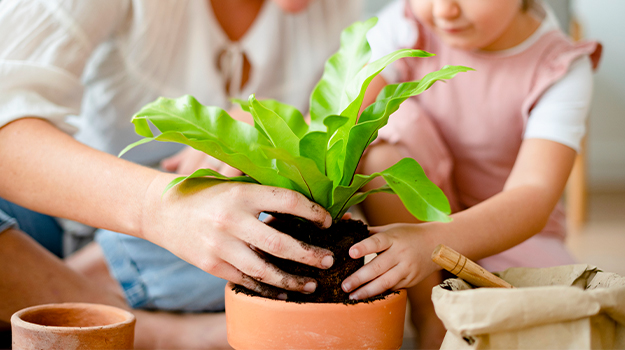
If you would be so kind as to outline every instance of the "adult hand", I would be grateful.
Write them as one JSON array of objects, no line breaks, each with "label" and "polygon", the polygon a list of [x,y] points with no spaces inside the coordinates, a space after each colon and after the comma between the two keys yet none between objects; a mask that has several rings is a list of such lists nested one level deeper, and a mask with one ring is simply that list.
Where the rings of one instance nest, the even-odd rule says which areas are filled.
[{"label": "adult hand", "polygon": [[377,295],[386,291],[412,287],[435,271],[440,269],[431,259],[431,254],[436,245],[436,241],[429,238],[437,236],[427,229],[435,227],[436,223],[426,223],[422,224],[395,224],[370,228],[371,236],[351,247],[349,253],[352,258],[357,259],[369,254],[379,253],[378,255],[368,263],[343,281],[342,287],[345,292],[352,292],[349,299],[365,299]]},{"label": "adult hand", "polygon": [[165,185],[172,178],[172,174],[164,174],[151,185],[146,198],[147,202],[142,221],[142,230],[144,238],[169,250],[181,258],[209,273],[262,293],[260,282],[276,286],[287,290],[310,293],[316,289],[316,282],[313,278],[290,275],[262,259],[261,255],[265,253],[324,269],[330,267],[334,262],[332,253],[325,249],[305,246],[293,238],[272,228],[257,219],[262,211],[286,213],[306,218],[322,227],[329,227],[333,220],[327,211],[301,194],[290,190],[254,184],[230,182],[206,178],[188,180],[169,191],[161,198],[161,192]]},{"label": "adult hand", "polygon": [[203,152],[194,149],[190,147],[185,147],[183,150],[172,156],[161,161],[161,166],[164,170],[183,175],[189,175],[195,171],[202,168],[209,168],[229,177],[233,177],[242,175],[242,172],[235,168]]}]

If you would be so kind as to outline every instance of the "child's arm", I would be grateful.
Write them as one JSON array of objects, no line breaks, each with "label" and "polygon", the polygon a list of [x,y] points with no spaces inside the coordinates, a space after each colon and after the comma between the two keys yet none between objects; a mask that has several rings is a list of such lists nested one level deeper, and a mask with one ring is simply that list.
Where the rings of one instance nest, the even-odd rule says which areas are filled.
[{"label": "child's arm", "polygon": [[[522,242],[542,230],[561,195],[573,165],[576,153],[573,149],[555,142],[541,139],[527,139],[523,143],[513,169],[502,192],[473,207],[453,215],[453,222],[447,223],[397,224],[372,229],[371,237],[353,246],[349,252],[353,259],[372,253],[380,253],[377,257],[344,281],[343,285],[345,292],[353,292],[350,297],[360,299],[375,295],[389,289],[394,290],[413,286],[440,268],[429,259],[437,244],[443,243],[475,261],[504,251]],[[399,155],[386,150],[380,158],[393,163]],[[397,202],[395,208],[382,205],[376,205],[391,215],[401,209]],[[375,155],[373,147],[369,153]],[[383,144],[376,147],[390,147]]]}]

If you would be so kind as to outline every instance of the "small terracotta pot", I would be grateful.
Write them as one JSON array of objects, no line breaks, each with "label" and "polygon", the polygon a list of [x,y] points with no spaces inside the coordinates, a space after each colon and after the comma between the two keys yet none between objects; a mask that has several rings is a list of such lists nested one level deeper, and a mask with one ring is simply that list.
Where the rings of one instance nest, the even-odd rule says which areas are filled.
[{"label": "small terracotta pot", "polygon": [[60,303],[35,306],[23,309],[12,315],[11,320],[13,349],[133,349],[135,318],[132,313],[115,307],[97,304],[79,303]]},{"label": "small terracotta pot", "polygon": [[407,294],[404,289],[383,299],[371,302],[346,305],[341,303],[299,303],[263,298],[234,292],[232,283],[227,283],[225,295],[228,343],[237,350],[250,349],[398,349],[402,346]]}]

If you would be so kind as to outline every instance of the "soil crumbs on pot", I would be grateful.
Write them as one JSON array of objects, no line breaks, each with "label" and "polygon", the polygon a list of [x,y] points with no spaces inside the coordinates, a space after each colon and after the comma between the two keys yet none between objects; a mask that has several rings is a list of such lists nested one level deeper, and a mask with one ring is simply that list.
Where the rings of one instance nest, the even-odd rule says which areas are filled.
[{"label": "soil crumbs on pot", "polygon": [[[342,301],[331,301],[327,303],[341,303],[347,305],[351,305],[363,303],[369,303],[373,302],[377,300],[384,300],[387,296],[401,293],[398,291],[387,291],[383,293],[366,299],[356,300],[347,299]],[[264,298],[263,296],[240,285],[235,284],[232,290],[236,293],[242,293],[246,295]],[[298,292],[288,292],[289,298],[283,301],[289,302],[300,303],[306,303],[306,301],[297,300],[297,298],[291,301],[291,296]],[[323,302],[318,301],[314,303],[325,303],[327,302]],[[267,299],[273,299],[272,297]],[[274,287],[268,286],[272,288]]]},{"label": "soil crumbs on pot", "polygon": [[[287,292],[287,301],[294,302],[337,303],[353,304],[383,299],[387,296],[396,292],[389,291],[374,297],[362,300],[349,300],[349,293],[345,293],[341,288],[342,281],[364,265],[364,258],[352,259],[348,254],[350,246],[370,236],[366,225],[361,220],[342,220],[334,224],[329,229],[322,229],[310,222],[291,215],[271,213],[275,219],[268,224],[276,229],[289,235],[302,242],[305,248],[315,246],[331,250],[334,255],[334,263],[332,267],[326,270],[275,257],[268,254],[262,254],[263,258],[289,274],[314,278],[317,282],[317,288],[313,294],[306,294],[284,290],[264,283],[263,295],[276,295]],[[242,286],[236,285],[233,291],[260,297],[261,295]]]}]

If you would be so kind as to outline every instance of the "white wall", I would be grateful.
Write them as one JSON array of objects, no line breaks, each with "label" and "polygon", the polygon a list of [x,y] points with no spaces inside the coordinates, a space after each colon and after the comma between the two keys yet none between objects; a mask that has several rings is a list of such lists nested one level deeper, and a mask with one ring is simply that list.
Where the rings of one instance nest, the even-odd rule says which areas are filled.
[{"label": "white wall", "polygon": [[582,25],[585,37],[599,40],[604,46],[603,56],[595,80],[595,93],[589,122],[588,145],[588,162],[589,184],[591,191],[625,191],[625,37],[625,0],[573,0],[572,5],[574,14]]}]

